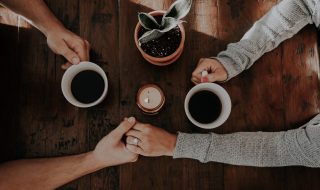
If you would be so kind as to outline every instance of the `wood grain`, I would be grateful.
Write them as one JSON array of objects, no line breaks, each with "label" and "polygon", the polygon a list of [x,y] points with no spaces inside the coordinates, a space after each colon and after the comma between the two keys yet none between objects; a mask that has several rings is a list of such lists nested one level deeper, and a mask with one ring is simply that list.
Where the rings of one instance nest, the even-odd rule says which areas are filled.
[{"label": "wood grain", "polygon": [[[19,136],[21,140],[19,148],[20,156],[25,158],[44,157],[58,156],[74,154],[84,152],[88,150],[86,135],[86,114],[68,103],[63,96],[60,87],[61,79],[64,72],[60,67],[66,61],[60,56],[56,55],[48,48],[45,37],[38,31],[34,27],[20,34],[19,51],[20,49],[20,63],[22,72],[20,86],[20,110],[19,117],[20,121],[20,126]],[[48,0],[47,3],[50,8],[60,20],[64,23],[67,28],[76,33],[79,33],[79,0],[61,1]],[[67,185],[62,188],[75,189],[79,186],[86,187],[91,184],[89,180],[82,178]]]},{"label": "wood grain", "polygon": [[[118,125],[119,121],[119,78],[118,55],[118,3],[115,1],[95,0],[95,1],[80,0],[79,10],[80,30],[80,35],[91,42],[91,61],[98,64],[106,72],[108,79],[108,93],[106,99],[99,105],[83,111],[86,113],[87,117],[84,121],[86,124],[86,132],[82,135],[85,135],[87,140],[87,146],[89,150],[93,149],[99,140],[107,134]],[[87,177],[86,181],[90,180],[90,186],[81,189],[119,189],[119,172],[118,167],[111,167],[95,173]]]},{"label": "wood grain", "polygon": [[[283,78],[284,98],[283,98],[285,106],[285,129],[293,129],[302,125],[319,112],[319,94],[320,90],[319,77],[319,60],[317,46],[316,42],[317,38],[316,34],[317,30],[314,26],[309,26],[300,32],[300,35],[295,36],[282,45],[285,50],[282,55],[283,71]],[[320,182],[317,180],[320,176],[320,171],[316,169],[297,167],[289,167],[285,169],[286,175],[286,179],[285,179],[288,189],[315,189],[319,188]]]},{"label": "wood grain", "polygon": [[[253,67],[241,74],[224,85],[230,94],[233,106],[230,117],[223,127],[223,133],[229,133],[243,131],[280,131],[285,124],[284,117],[284,106],[283,99],[281,46],[263,56],[255,63]],[[254,1],[220,1],[219,24],[219,37],[224,44],[238,41],[243,35],[253,24],[257,20],[267,12],[277,1],[266,1],[262,2]],[[225,189],[282,189],[284,186],[283,180],[285,176],[284,169],[280,169],[244,167],[224,165],[224,181]]]}]

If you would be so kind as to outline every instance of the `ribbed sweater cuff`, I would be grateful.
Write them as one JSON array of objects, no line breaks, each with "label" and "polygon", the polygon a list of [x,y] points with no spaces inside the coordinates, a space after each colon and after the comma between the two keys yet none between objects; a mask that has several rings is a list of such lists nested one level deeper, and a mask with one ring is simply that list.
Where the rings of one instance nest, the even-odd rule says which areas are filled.
[{"label": "ribbed sweater cuff", "polygon": [[179,132],[177,139],[176,147],[173,156],[174,159],[179,158],[190,158],[199,160],[200,162],[204,162],[205,160],[210,143],[211,135],[209,134],[191,134],[183,133]]},{"label": "ribbed sweater cuff", "polygon": [[230,58],[226,57],[219,56],[217,57],[213,57],[211,58],[216,59],[223,65],[227,72],[228,76],[226,80],[224,82],[229,80],[237,75],[241,72],[241,68],[234,63]]}]

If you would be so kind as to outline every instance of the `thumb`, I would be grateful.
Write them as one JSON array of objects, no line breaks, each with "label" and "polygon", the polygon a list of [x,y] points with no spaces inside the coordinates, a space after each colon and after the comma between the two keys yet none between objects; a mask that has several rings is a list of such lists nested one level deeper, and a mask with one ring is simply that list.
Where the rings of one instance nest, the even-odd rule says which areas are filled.
[{"label": "thumb", "polygon": [[68,61],[69,62],[73,64],[78,64],[80,61],[80,59],[78,55],[66,45],[64,47],[60,47],[61,49],[60,48],[60,53],[58,53],[65,57]]},{"label": "thumb", "polygon": [[110,134],[115,140],[121,140],[121,139],[126,132],[127,132],[135,125],[136,121],[134,117],[130,117],[129,119],[126,119],[122,122],[120,124],[117,128],[113,130]]}]

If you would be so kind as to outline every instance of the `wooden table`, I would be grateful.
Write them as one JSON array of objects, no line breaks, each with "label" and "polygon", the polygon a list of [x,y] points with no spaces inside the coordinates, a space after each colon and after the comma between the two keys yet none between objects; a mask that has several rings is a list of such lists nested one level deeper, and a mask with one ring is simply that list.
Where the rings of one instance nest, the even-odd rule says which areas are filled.
[{"label": "wooden table", "polygon": [[[184,53],[178,61],[172,65],[162,68],[150,65],[141,57],[134,43],[133,33],[137,20],[137,12],[167,9],[173,0],[47,0],[48,5],[67,27],[90,41],[92,46],[91,60],[101,66],[108,75],[110,87],[106,100],[98,106],[87,109],[75,108],[65,100],[60,89],[60,83],[63,72],[59,67],[65,61],[59,56],[53,54],[48,48],[44,36],[34,28],[20,28],[1,25],[1,75],[1,129],[0,133],[1,147],[1,160],[57,156],[75,154],[92,150],[98,141],[118,124],[123,117],[133,115],[141,121],[151,123],[172,132],[180,131],[189,132],[204,132],[192,126],[188,121],[184,113],[183,106],[184,97],[191,87],[190,76],[199,58],[213,56],[225,48],[228,43],[238,41],[256,20],[276,4],[276,0],[261,1],[257,0],[195,0],[190,13],[186,18],[186,41]],[[308,26],[296,36],[282,44],[273,51],[265,55],[249,70],[238,77],[223,85],[231,96],[233,107],[230,117],[224,125],[213,132],[228,133],[240,131],[278,131],[296,128],[319,112],[319,66],[316,30],[314,26]],[[85,190],[94,189],[125,190],[134,189],[138,190],[218,189],[320,189],[320,170],[300,167],[272,168],[262,168],[233,166],[217,163],[202,164],[194,160],[181,159],[175,160],[169,157],[151,158],[140,157],[137,163],[108,168],[81,178],[61,188]],[[158,83],[165,91],[167,99],[165,108],[158,116],[148,116],[141,113],[135,103],[135,95],[139,87],[146,83]]]}]

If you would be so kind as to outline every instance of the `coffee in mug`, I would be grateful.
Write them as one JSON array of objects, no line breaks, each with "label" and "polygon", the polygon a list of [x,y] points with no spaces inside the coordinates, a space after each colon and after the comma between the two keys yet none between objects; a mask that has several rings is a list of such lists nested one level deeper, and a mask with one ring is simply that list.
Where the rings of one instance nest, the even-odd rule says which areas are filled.
[{"label": "coffee in mug", "polygon": [[108,86],[108,81],[105,72],[97,65],[93,63],[89,62],[82,62],[77,65],[73,65],[69,68],[67,70],[64,74],[62,80],[61,86],[63,94],[68,101],[72,104],[78,107],[90,107],[96,105],[102,101],[105,97],[107,92]]},{"label": "coffee in mug", "polygon": [[221,125],[226,121],[230,114],[231,110],[231,101],[229,96],[227,92],[220,86],[216,84],[210,83],[203,83],[198,85],[197,85],[190,90],[187,95],[185,101],[185,111],[188,118],[193,124],[201,128],[208,129],[215,128]]}]

